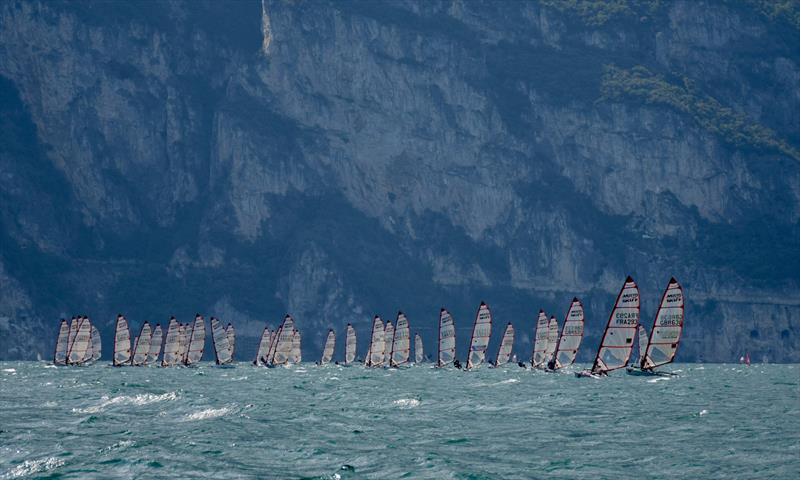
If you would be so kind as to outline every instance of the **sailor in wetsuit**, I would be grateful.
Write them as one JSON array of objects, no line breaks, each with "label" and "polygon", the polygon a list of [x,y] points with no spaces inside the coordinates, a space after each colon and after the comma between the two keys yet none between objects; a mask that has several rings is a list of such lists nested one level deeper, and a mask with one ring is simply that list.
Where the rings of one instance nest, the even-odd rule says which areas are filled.
[{"label": "sailor in wetsuit", "polygon": [[457,359],[455,359],[453,363],[454,367],[458,369],[461,369],[462,367],[460,361]]}]

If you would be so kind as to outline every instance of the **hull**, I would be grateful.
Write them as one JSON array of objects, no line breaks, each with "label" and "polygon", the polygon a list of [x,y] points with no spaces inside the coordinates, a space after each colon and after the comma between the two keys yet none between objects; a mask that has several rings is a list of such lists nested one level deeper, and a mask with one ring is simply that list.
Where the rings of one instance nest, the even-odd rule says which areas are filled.
[{"label": "hull", "polygon": [[588,370],[584,370],[579,372],[575,372],[575,376],[578,378],[593,378],[597,379],[601,378],[601,375],[592,372]]},{"label": "hull", "polygon": [[627,367],[626,371],[628,375],[637,376],[647,376],[651,377],[654,376],[661,377],[665,377],[678,376],[675,374],[670,372],[666,372],[650,370],[643,370],[639,368],[631,367]]}]

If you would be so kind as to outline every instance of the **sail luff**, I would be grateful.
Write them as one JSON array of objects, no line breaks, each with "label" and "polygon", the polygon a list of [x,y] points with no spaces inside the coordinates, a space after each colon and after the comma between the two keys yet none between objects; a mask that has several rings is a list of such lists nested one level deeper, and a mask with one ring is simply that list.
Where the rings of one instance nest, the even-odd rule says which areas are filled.
[{"label": "sail luff", "polygon": [[437,361],[437,367],[443,367],[453,363],[455,359],[455,331],[454,320],[452,316],[446,309],[442,308],[440,311],[438,348]]},{"label": "sail luff", "polygon": [[502,338],[501,343],[496,356],[495,367],[498,367],[508,362],[513,348],[514,336],[514,330],[513,325],[509,322],[507,325]]},{"label": "sail luff", "polygon": [[383,322],[380,317],[376,315],[373,320],[373,330],[370,345],[368,362],[365,366],[374,367],[378,367],[382,366],[385,358],[385,340],[384,336],[385,332]]},{"label": "sail luff", "polygon": [[126,319],[122,315],[118,315],[115,328],[114,356],[112,361],[114,366],[120,366],[130,364],[131,348],[130,333]]},{"label": "sail luff", "polygon": [[390,366],[397,367],[408,363],[410,355],[410,326],[407,318],[402,312],[398,312],[395,326],[390,359]]},{"label": "sail luff", "polygon": [[645,352],[640,365],[642,369],[650,369],[670,363],[674,360],[681,337],[684,320],[684,298],[682,286],[672,277],[665,290],[650,332],[650,335]]},{"label": "sail luff", "polygon": [[637,330],[639,317],[639,292],[636,284],[629,275],[616,300],[605,330],[591,371],[596,374],[601,373],[603,374],[627,366],[633,345],[633,338]]},{"label": "sail luff", "polygon": [[174,365],[178,362],[180,350],[180,327],[174,316],[170,318],[168,326],[161,365],[165,367]]},{"label": "sail luff", "polygon": [[329,329],[324,348],[322,357],[320,361],[321,366],[331,362],[334,353],[335,345],[335,334],[333,329]]}]

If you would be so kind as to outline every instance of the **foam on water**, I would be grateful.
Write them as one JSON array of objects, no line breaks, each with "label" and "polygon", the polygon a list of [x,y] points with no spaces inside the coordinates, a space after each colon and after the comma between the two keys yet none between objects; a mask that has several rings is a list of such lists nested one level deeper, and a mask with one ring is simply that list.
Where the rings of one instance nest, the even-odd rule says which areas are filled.
[{"label": "foam on water", "polygon": [[513,479],[542,478],[734,478],[795,479],[800,471],[800,379],[794,366],[770,365],[747,368],[736,365],[674,366],[683,370],[678,377],[644,377],[615,372],[607,378],[589,379],[517,369],[481,369],[471,372],[425,368],[394,370],[304,366],[269,369],[239,363],[233,370],[216,368],[206,362],[196,368],[111,368],[100,364],[83,368],[51,368],[36,362],[0,362],[0,369],[14,369],[16,375],[0,373],[0,478],[275,478],[504,478]]}]

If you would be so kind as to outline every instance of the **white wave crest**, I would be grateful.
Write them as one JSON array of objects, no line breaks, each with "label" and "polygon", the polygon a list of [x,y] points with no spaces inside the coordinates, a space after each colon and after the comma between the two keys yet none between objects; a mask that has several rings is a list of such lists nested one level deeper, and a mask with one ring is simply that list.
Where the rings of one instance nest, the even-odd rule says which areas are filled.
[{"label": "white wave crest", "polygon": [[10,479],[19,478],[51,470],[64,465],[64,461],[53,457],[46,458],[35,460],[27,460],[0,476],[0,479]]},{"label": "white wave crest", "polygon": [[231,408],[224,407],[223,408],[213,409],[207,409],[189,414],[186,415],[185,419],[188,421],[202,420],[220,417],[225,415],[231,412]]},{"label": "white wave crest", "polygon": [[176,400],[179,395],[175,392],[169,392],[160,395],[152,394],[141,394],[133,396],[122,396],[110,398],[106,396],[101,397],[102,402],[97,405],[84,408],[73,408],[72,413],[98,413],[110,406],[119,405],[133,405],[140,406],[159,402]]},{"label": "white wave crest", "polygon": [[393,404],[398,406],[402,408],[414,408],[420,405],[420,401],[416,399],[398,399],[393,402]]},{"label": "white wave crest", "polygon": [[16,372],[17,371],[13,368],[8,368],[1,370],[6,373],[10,373],[15,374]]}]

